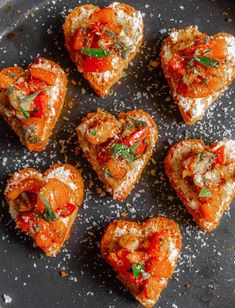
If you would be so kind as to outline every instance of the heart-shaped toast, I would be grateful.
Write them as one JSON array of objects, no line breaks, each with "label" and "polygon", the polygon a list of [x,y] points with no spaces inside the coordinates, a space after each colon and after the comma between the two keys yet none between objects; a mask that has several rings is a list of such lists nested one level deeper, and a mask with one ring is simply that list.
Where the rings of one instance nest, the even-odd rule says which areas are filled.
[{"label": "heart-shaped toast", "polygon": [[34,240],[35,244],[43,250],[47,256],[55,256],[60,250],[69,237],[72,226],[76,218],[78,209],[83,201],[84,191],[84,187],[83,180],[79,172],[72,166],[68,164],[60,164],[58,163],[50,167],[46,172],[42,173],[32,168],[27,168],[13,174],[8,183],[5,192],[5,196],[9,206],[9,211],[12,217],[16,222],[16,228],[29,235]]},{"label": "heart-shaped toast", "polygon": [[172,92],[175,101],[178,105],[182,116],[186,124],[191,125],[195,123],[203,118],[207,110],[220,95],[221,93],[225,91],[235,78],[235,37],[230,34],[224,33],[219,33],[212,36],[200,32],[196,26],[191,26],[184,29],[176,30],[172,31],[168,37],[164,40],[161,52],[161,61],[163,70]]},{"label": "heart-shaped toast", "polygon": [[104,97],[112,86],[122,77],[124,69],[128,67],[129,62],[135,57],[143,41],[143,22],[141,12],[137,11],[132,7],[122,3],[114,2],[114,3],[102,9],[96,6],[90,4],[79,6],[72,10],[66,18],[64,25],[65,44],[66,48],[69,53],[72,60],[76,65],[79,72],[83,73],[84,78],[86,78],[92,87],[99,96]]},{"label": "heart-shaped toast", "polygon": [[58,64],[39,56],[26,70],[20,67],[11,67],[5,68],[0,71],[0,113],[15,132],[19,136],[22,143],[31,151],[40,151],[44,150],[48,142],[50,136],[62,109],[66,92],[67,78],[66,74]]},{"label": "heart-shaped toast", "polygon": [[158,132],[156,124],[150,115],[141,110],[136,110],[125,113],[120,113],[117,118],[106,111],[99,109],[95,113],[90,113],[82,119],[82,123],[78,126],[77,130],[79,143],[86,157],[98,175],[100,180],[105,184],[107,191],[111,193],[114,199],[121,201],[125,199],[136,183],[139,179],[146,165],[152,154],[154,146],[158,138]]},{"label": "heart-shaped toast", "polygon": [[181,249],[181,235],[179,227],[174,221],[161,217],[155,217],[145,221],[141,224],[129,221],[115,221],[109,224],[103,236],[101,243],[101,253],[104,258],[113,268],[117,272],[117,276],[122,283],[126,286],[134,297],[144,306],[148,308],[153,307],[158,300],[162,291],[167,285],[168,280],[172,275],[175,269],[176,265]]},{"label": "heart-shaped toast", "polygon": [[206,146],[201,140],[195,139],[189,139],[175,144],[169,151],[165,160],[165,170],[171,184],[176,191],[181,200],[202,230],[209,232],[217,227],[224,212],[229,209],[229,206],[235,194],[235,141],[231,140],[226,140],[215,143],[210,146]]}]

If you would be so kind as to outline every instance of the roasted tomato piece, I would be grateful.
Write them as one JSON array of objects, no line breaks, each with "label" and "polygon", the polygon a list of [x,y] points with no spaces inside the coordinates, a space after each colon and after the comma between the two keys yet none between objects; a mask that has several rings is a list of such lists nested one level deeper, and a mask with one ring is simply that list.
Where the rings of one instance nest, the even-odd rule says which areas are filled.
[{"label": "roasted tomato piece", "polygon": [[217,155],[217,156],[214,161],[212,165],[212,167],[214,167],[219,164],[223,164],[224,163],[225,155],[225,147],[224,145],[220,147],[215,151],[213,153]]},{"label": "roasted tomato piece", "polygon": [[3,89],[7,89],[11,86],[12,86],[14,81],[13,78],[7,76],[7,75],[0,73],[0,90]]},{"label": "roasted tomato piece", "polygon": [[162,256],[164,256],[168,253],[167,249],[162,249],[164,244],[167,240],[167,232],[161,231],[163,232],[158,232],[153,234],[150,240],[150,244],[148,248],[148,255],[152,257],[159,257],[160,252]]},{"label": "roasted tomato piece", "polygon": [[95,72],[100,73],[112,70],[112,66],[110,58],[98,58],[94,57],[86,56],[85,60],[83,63],[83,71],[86,72]]},{"label": "roasted tomato piece", "polygon": [[47,111],[48,96],[45,92],[41,92],[34,100],[35,108],[31,113],[31,114],[33,117],[37,117],[41,118],[45,113],[46,109]]},{"label": "roasted tomato piece", "polygon": [[144,139],[148,137],[150,132],[149,127],[145,126],[146,127],[141,127],[136,130],[136,131],[132,133],[128,136],[123,139],[122,142],[124,144],[127,146],[131,146],[135,144],[144,140]]},{"label": "roasted tomato piece", "polygon": [[112,177],[119,180],[123,179],[126,174],[128,169],[128,165],[126,161],[124,159],[120,158],[115,158],[111,157],[111,159],[110,157],[106,163],[106,166],[108,169]]},{"label": "roasted tomato piece", "polygon": [[131,272],[125,271],[121,272],[120,271],[120,275],[122,279],[129,281],[134,284],[140,286],[142,286],[144,284],[144,280],[142,280],[142,274],[139,275],[138,278],[134,276],[134,274],[130,271]]},{"label": "roasted tomato piece", "polygon": [[66,217],[70,215],[75,211],[76,207],[76,205],[72,204],[67,202],[64,206],[58,209],[57,211],[59,215],[59,216]]},{"label": "roasted tomato piece", "polygon": [[0,73],[8,76],[12,78],[20,77],[22,75],[23,71],[24,71],[22,67],[17,66],[15,67],[8,67],[1,70]]},{"label": "roasted tomato piece", "polygon": [[[69,187],[64,183],[56,179],[53,178],[48,180],[47,184],[44,186],[40,192],[41,195],[47,200],[51,207],[53,211],[55,211],[59,208],[63,208],[70,198],[71,191]],[[46,207],[43,201],[43,199],[42,201],[39,194],[37,201],[36,210],[40,211],[38,212],[42,212],[44,211]]]},{"label": "roasted tomato piece", "polygon": [[155,299],[157,294],[162,290],[162,288],[160,284],[160,279],[152,276],[146,282],[144,286],[144,292],[146,297],[150,299]]},{"label": "roasted tomato piece", "polygon": [[115,253],[116,252],[111,252],[108,257],[108,260],[109,262],[115,270],[120,272],[121,271],[127,271],[131,269],[131,265],[127,257],[129,253],[130,252],[126,249],[120,249]]},{"label": "roasted tomato piece", "polygon": [[55,83],[56,78],[56,74],[53,72],[49,70],[44,69],[39,67],[35,67],[33,66],[31,67],[30,68],[30,73],[32,78],[46,83],[48,85],[53,86]]},{"label": "roasted tomato piece", "polygon": [[36,226],[37,222],[37,218],[35,213],[31,211],[27,211],[29,212],[25,212],[18,214],[16,222],[16,227],[21,229],[24,233],[30,232],[31,229],[34,230]]},{"label": "roasted tomato piece", "polygon": [[28,81],[29,89],[30,89],[30,93],[33,93],[38,92],[47,87],[47,84],[46,83],[39,80],[32,79]]},{"label": "roasted tomato piece", "polygon": [[164,278],[168,279],[171,276],[172,272],[172,267],[170,261],[167,259],[160,260],[156,258],[150,258],[147,263],[146,266],[145,271],[151,274],[151,275],[156,276],[160,278]]},{"label": "roasted tomato piece", "polygon": [[169,61],[169,65],[170,69],[171,69],[175,72],[179,74],[184,75],[186,72],[185,63],[185,59],[182,57],[178,55],[176,55]]},{"label": "roasted tomato piece", "polygon": [[108,24],[109,28],[116,33],[119,33],[120,31],[120,27],[117,22],[116,16],[115,15],[115,11],[111,8],[107,7],[93,13],[90,20],[92,24],[93,23],[99,23]]},{"label": "roasted tomato piece", "polygon": [[86,34],[84,33],[84,29],[80,27],[76,30],[75,36],[74,34],[74,38],[72,42],[72,48],[76,51],[80,51],[83,47],[84,49],[84,43],[86,38]]},{"label": "roasted tomato piece", "polygon": [[203,218],[208,221],[211,222],[215,220],[219,207],[218,201],[215,198],[208,200],[208,198],[203,198],[208,202],[204,202],[200,204],[199,211]]}]

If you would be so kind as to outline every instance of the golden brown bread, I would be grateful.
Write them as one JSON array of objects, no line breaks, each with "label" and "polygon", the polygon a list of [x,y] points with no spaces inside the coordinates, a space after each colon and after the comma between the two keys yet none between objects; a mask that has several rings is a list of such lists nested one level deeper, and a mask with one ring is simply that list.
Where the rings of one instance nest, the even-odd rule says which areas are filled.
[{"label": "golden brown bread", "polygon": [[[227,140],[218,142],[207,147],[200,139],[189,139],[184,141],[180,141],[170,148],[164,162],[166,175],[167,175],[172,186],[183,203],[196,222],[203,231],[209,232],[216,228],[219,224],[224,212],[229,209],[229,206],[235,194],[235,142],[232,140]],[[211,185],[210,191],[216,190],[210,201],[212,204],[210,208],[216,207],[215,217],[203,217],[200,207],[208,200],[202,200],[198,194],[198,193],[191,181],[183,177],[182,164],[194,153],[198,153],[208,151],[218,153],[220,153],[215,151],[219,149],[224,147],[224,162],[216,167],[212,167],[209,179],[216,179],[218,173],[220,177],[226,174],[227,178],[222,178],[221,183],[217,181],[215,188]],[[215,154],[215,160],[218,155],[220,154]],[[230,178],[227,177],[231,174]]]},{"label": "golden brown bread", "polygon": [[[172,267],[172,273],[174,272],[179,254],[180,256],[182,238],[178,224],[171,220],[163,217],[154,217],[149,219],[148,219],[142,223],[138,223],[130,221],[115,221],[109,224],[105,231],[101,241],[101,252],[104,259],[110,264],[109,256],[114,250],[121,237],[125,236],[127,234],[131,234],[138,235],[141,242],[156,232],[166,232],[168,240],[170,239],[171,243],[170,252],[170,256]],[[154,306],[158,300],[162,291],[167,285],[167,279],[159,283],[155,291],[154,298],[149,299],[142,291],[140,287],[129,281],[125,279],[117,271],[117,276],[118,278],[126,288],[128,288],[132,295],[145,307],[150,308]]]},{"label": "golden brown bread", "polygon": [[[76,207],[72,213],[66,216],[56,216],[56,219],[51,222],[49,220],[49,224],[58,222],[63,223],[63,232],[61,235],[61,239],[59,242],[53,241],[50,246],[43,246],[37,245],[42,249],[43,249],[47,256],[55,256],[61,249],[70,236],[72,226],[77,216],[78,210],[82,203],[84,196],[84,186],[82,177],[78,170],[69,164],[61,164],[59,163],[52,166],[43,173],[40,172],[32,168],[23,169],[13,174],[9,180],[5,192],[5,196],[9,206],[9,211],[13,219],[17,221],[18,214],[27,212],[28,205],[22,206],[18,198],[22,192],[32,191],[35,187],[39,187],[37,194],[40,195],[44,188],[50,181],[55,179],[67,187],[70,191],[69,203],[76,205]],[[33,227],[26,233],[26,230],[22,230],[35,240],[40,229],[35,231]],[[56,191],[51,191],[51,194],[56,194]],[[38,224],[40,226],[40,220]],[[43,228],[42,224],[41,228]]]},{"label": "golden brown bread", "polygon": [[77,67],[78,71],[83,73],[84,78],[87,79],[90,84],[97,94],[102,97],[108,94],[109,89],[123,76],[123,71],[127,68],[129,63],[136,55],[143,41],[143,22],[141,14],[132,7],[126,4],[114,2],[107,7],[112,7],[115,11],[116,16],[119,27],[129,33],[129,38],[134,46],[134,48],[125,60],[116,53],[112,61],[113,65],[113,69],[111,71],[107,71],[103,73],[89,72],[83,72],[82,64],[83,58],[80,52],[74,51],[71,45],[77,28],[82,27],[87,27],[90,18],[93,13],[99,11],[99,7],[90,4],[79,6],[72,10],[66,18],[63,28],[65,37],[65,46],[70,55],[71,58]]}]

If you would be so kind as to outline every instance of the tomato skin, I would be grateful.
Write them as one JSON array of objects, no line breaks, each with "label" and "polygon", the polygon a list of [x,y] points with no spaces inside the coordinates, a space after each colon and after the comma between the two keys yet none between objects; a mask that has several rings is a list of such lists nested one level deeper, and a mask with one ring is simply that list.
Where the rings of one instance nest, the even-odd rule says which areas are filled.
[{"label": "tomato skin", "polygon": [[32,227],[34,229],[36,225],[37,221],[35,213],[31,212],[33,211],[28,211],[26,212],[25,212],[18,214],[16,223],[16,227],[21,229],[23,232],[28,233]]},{"label": "tomato skin", "polygon": [[107,24],[111,30],[117,33],[121,32],[120,31],[120,28],[118,24],[116,19],[115,12],[112,8],[108,7],[107,7],[93,13],[90,20],[93,23],[100,23]]},{"label": "tomato skin", "polygon": [[223,164],[224,163],[225,155],[225,151],[224,153],[225,147],[223,144],[221,147],[220,147],[214,152],[213,153],[218,155],[214,161],[212,165],[212,167],[214,167],[219,164]]},{"label": "tomato skin", "polygon": [[48,100],[48,96],[45,92],[41,92],[34,100],[34,102],[36,109],[31,112],[31,115],[34,117],[41,118],[45,113],[47,105]]},{"label": "tomato skin", "polygon": [[148,255],[151,257],[158,257],[159,255],[160,250],[162,243],[167,236],[167,232],[163,231],[159,232],[157,232],[152,235],[152,236],[148,250]]},{"label": "tomato skin", "polygon": [[112,66],[109,58],[98,58],[94,57],[86,56],[85,60],[83,63],[83,71],[86,72],[95,72],[100,73],[112,70]]},{"label": "tomato skin", "polygon": [[77,206],[68,202],[64,207],[58,209],[59,216],[66,217],[70,215],[75,211],[76,207]]}]

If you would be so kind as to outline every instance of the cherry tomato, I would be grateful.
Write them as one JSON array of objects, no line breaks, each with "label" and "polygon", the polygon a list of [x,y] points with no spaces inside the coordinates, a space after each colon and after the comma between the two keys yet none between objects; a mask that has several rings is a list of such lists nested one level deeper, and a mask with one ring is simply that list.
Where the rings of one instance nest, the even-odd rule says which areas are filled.
[{"label": "cherry tomato", "polygon": [[35,117],[41,118],[44,115],[47,108],[48,99],[48,95],[44,92],[41,92],[34,100],[35,107],[36,107],[31,113],[32,116]]},{"label": "cherry tomato", "polygon": [[86,72],[95,72],[100,73],[112,70],[112,66],[111,63],[110,58],[101,58],[86,56],[85,60],[83,64],[83,71]]}]

